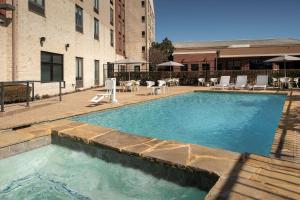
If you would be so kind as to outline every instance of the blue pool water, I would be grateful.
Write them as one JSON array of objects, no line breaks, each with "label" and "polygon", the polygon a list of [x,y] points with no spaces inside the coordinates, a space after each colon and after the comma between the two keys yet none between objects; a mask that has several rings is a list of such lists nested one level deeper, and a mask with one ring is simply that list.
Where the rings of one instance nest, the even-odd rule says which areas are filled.
[{"label": "blue pool water", "polygon": [[[177,199],[186,200],[203,199],[207,193],[196,188],[192,187],[184,187],[168,181],[150,175],[140,170],[123,166],[117,163],[110,163],[98,158],[92,157],[82,152],[73,151],[67,148],[56,145],[50,145],[45,147],[2,160],[0,162],[0,200],[55,200],[59,199],[64,200],[146,200],[159,199],[163,200],[168,199],[173,200]],[[100,150],[99,154],[104,153]]]},{"label": "blue pool water", "polygon": [[243,94],[223,93],[190,93],[180,96],[172,97],[136,105],[124,107],[118,109],[86,115],[74,118],[74,120],[88,123],[94,125],[99,125],[113,128],[125,132],[162,139],[170,139],[212,147],[225,149],[238,152],[245,152],[254,153],[262,155],[268,155],[271,147],[276,129],[278,125],[286,96],[284,95]]}]

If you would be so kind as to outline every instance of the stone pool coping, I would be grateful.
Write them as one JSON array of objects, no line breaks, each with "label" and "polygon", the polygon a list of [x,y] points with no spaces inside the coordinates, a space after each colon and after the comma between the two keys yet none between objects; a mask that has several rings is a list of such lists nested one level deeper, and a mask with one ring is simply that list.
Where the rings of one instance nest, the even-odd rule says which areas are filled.
[{"label": "stone pool coping", "polygon": [[[169,141],[143,137],[124,133],[108,128],[89,125],[64,119],[47,123],[37,124],[31,127],[13,131],[8,131],[0,134],[0,159],[36,148],[50,144],[52,134],[78,141],[91,145],[99,146],[109,148],[119,152],[140,157],[154,161],[186,169],[190,169],[209,172],[216,174],[220,177],[219,180],[206,197],[208,199],[300,199],[300,194],[297,188],[300,188],[300,165],[293,162],[286,161],[254,155],[241,154],[219,149],[214,149],[197,145],[187,144],[175,141]],[[276,142],[280,143],[282,136],[282,129],[288,120],[289,110],[294,107],[293,95],[286,92],[280,92],[280,94],[290,94],[285,103],[282,118],[274,140],[272,151],[276,150]],[[288,138],[292,141],[295,131],[285,131],[285,136],[292,136]],[[283,147],[288,150],[288,145]],[[274,94],[274,91],[267,93]]]},{"label": "stone pool coping", "polygon": [[[15,140],[23,133],[28,137],[22,142],[18,140],[19,144],[24,143],[28,143],[32,137],[38,138],[45,137],[51,138],[51,134],[90,145],[108,148],[126,154],[141,157],[148,160],[165,164],[183,169],[206,172],[216,174],[220,177],[215,186],[211,189],[206,198],[207,200],[218,199],[300,199],[300,195],[298,189],[300,186],[300,165],[293,162],[286,161],[254,155],[243,154],[196,145],[183,143],[175,141],[162,140],[123,133],[110,128],[89,125],[89,124],[67,120],[60,120],[55,122],[37,125],[20,130],[15,131]],[[12,143],[0,140],[0,148],[11,147]],[[47,145],[47,143],[40,143],[34,147]],[[18,152],[25,150],[19,146]]]}]

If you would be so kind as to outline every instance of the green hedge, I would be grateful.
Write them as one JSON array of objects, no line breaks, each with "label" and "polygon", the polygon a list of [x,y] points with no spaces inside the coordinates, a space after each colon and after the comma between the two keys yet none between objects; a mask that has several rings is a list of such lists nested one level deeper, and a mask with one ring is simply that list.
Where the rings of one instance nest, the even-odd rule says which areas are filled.
[{"label": "green hedge", "polygon": [[[12,85],[10,84],[6,84],[4,87],[4,93],[5,91],[4,99],[5,103],[9,103],[18,102],[26,101],[26,85],[20,84],[16,84]],[[29,87],[29,96],[31,93],[31,87]],[[1,93],[1,88],[0,91]]]}]

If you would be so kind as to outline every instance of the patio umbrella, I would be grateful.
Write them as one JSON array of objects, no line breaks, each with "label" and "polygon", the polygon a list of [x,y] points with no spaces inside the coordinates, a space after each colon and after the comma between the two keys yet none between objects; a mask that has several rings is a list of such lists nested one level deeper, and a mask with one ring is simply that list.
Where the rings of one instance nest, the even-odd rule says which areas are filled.
[{"label": "patio umbrella", "polygon": [[284,63],[285,77],[287,76],[286,67],[286,62],[300,61],[300,58],[298,57],[291,56],[287,55],[283,55],[283,56],[276,57],[265,61],[263,62],[270,63],[275,63],[282,62]]},{"label": "patio umbrella", "polygon": [[[147,62],[143,60],[138,60],[127,58],[126,59],[120,60],[113,63],[114,64],[120,65],[124,65],[126,66],[126,70],[128,65],[141,64],[146,64]],[[130,79],[130,69],[129,71],[129,81]]]},{"label": "patio umbrella", "polygon": [[180,67],[185,66],[183,64],[171,61],[167,62],[166,62],[156,65],[159,67],[170,67],[170,79],[171,77],[171,67]]}]

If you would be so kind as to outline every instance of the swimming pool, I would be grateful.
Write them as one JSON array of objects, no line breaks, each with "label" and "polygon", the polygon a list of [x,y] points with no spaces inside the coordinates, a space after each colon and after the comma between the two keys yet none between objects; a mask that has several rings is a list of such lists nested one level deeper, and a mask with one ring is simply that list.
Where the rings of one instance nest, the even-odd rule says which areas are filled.
[{"label": "swimming pool", "polygon": [[[92,199],[135,200],[170,199],[183,199],[181,200],[203,199],[207,193],[195,187],[187,186],[183,186],[165,179],[156,177],[142,170],[126,166],[114,160],[118,155],[108,153],[101,149],[96,153],[100,156],[106,155],[109,161],[97,157],[93,157],[83,152],[74,151],[63,146],[53,144],[48,146],[5,159],[0,161],[0,200],[9,199],[13,200],[20,199],[57,199],[88,200]],[[188,176],[183,172],[175,172],[173,168],[163,168],[154,164],[150,166],[143,161],[139,161],[144,163],[145,168],[156,170],[155,174],[168,174],[174,177],[182,177],[179,180]],[[124,157],[123,160],[130,160],[132,165],[135,161]]]},{"label": "swimming pool", "polygon": [[257,94],[225,93],[211,92],[198,92],[167,98],[107,111],[90,114],[73,118],[74,120],[94,125],[109,127],[125,132],[134,134],[162,139],[168,139],[197,144],[215,148],[220,148],[237,152],[246,152],[264,155],[268,155],[273,141],[274,135],[280,119],[286,95]]}]

